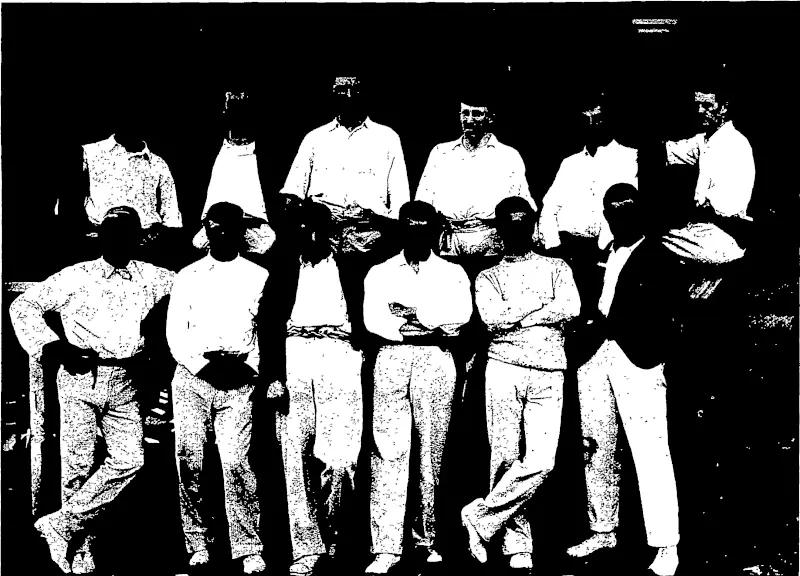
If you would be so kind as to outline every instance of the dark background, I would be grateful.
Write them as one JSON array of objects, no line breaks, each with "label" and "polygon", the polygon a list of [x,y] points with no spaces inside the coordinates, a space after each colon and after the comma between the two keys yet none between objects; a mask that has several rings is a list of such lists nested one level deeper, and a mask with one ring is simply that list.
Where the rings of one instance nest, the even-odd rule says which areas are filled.
[{"label": "dark background", "polygon": [[[728,574],[756,564],[779,566],[783,573],[797,573],[797,370],[796,113],[796,5],[778,3],[451,5],[253,5],[2,5],[2,201],[3,281],[39,281],[72,261],[69,247],[59,241],[63,226],[51,215],[56,198],[80,186],[81,146],[110,136],[119,94],[137,95],[148,117],[146,143],[171,166],[187,231],[196,230],[211,169],[223,137],[220,126],[223,93],[235,85],[258,90],[258,166],[268,201],[281,188],[300,141],[308,131],[332,119],[328,98],[332,77],[355,70],[367,75],[372,102],[371,117],[400,134],[413,194],[433,145],[458,137],[459,84],[466,77],[493,77],[501,93],[496,135],[523,155],[531,191],[537,202],[545,194],[563,157],[580,150],[576,110],[592,91],[605,90],[618,141],[629,146],[694,134],[692,94],[723,61],[728,64],[737,98],[735,125],[751,142],[758,172],[750,211],[757,230],[741,271],[721,288],[722,305],[689,329],[670,381],[670,428],[681,500],[683,574]],[[108,520],[105,564],[125,573],[181,571],[181,539],[170,440],[147,446],[148,464],[119,506],[136,520],[121,525]],[[532,506],[537,566],[556,574],[569,573],[560,554],[587,532],[574,373],[568,372],[561,445],[556,468]],[[26,452],[19,445],[3,452],[2,566],[9,575],[54,570],[30,526]],[[26,360],[11,332],[6,306],[13,294],[3,292],[3,442],[26,429]],[[288,560],[285,508],[274,446],[267,440],[259,463],[268,564],[278,567]],[[649,562],[630,457],[623,449],[622,522],[620,559],[609,573],[628,574]],[[461,448],[452,453],[474,460],[449,466],[442,481],[451,491],[450,512],[479,495],[485,482],[485,444]],[[356,574],[367,564],[368,525],[363,496],[351,543]],[[631,18],[678,18],[668,34],[639,34]],[[451,512],[446,540],[450,557],[465,562],[464,539]],[[457,431],[469,430],[474,412],[463,411],[453,421]],[[473,573],[474,564],[445,565],[445,573]]]}]

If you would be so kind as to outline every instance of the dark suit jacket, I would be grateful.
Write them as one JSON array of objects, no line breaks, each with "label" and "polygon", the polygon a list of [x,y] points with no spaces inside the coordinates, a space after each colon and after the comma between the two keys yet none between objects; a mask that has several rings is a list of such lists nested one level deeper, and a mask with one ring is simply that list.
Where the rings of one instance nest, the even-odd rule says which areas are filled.
[{"label": "dark suit jacket", "polygon": [[647,238],[635,249],[621,271],[608,316],[604,321],[605,335],[608,340],[615,340],[632,363],[638,367],[648,369],[666,361],[678,336],[678,325],[675,319],[682,292],[680,280],[681,276],[678,259],[662,245],[659,238]]}]

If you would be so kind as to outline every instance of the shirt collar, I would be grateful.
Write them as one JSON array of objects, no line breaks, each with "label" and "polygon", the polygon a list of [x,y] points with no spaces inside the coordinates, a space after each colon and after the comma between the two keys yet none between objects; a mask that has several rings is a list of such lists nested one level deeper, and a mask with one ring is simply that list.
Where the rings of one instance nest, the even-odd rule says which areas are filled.
[{"label": "shirt collar", "polygon": [[124,279],[131,280],[133,279],[133,275],[137,270],[133,260],[131,260],[125,268],[116,268],[101,257],[98,261],[98,266],[104,279],[109,279],[116,275],[118,275]]},{"label": "shirt collar", "polygon": [[[479,150],[485,148],[491,147],[494,148],[499,141],[493,133],[489,133],[488,138],[484,146],[480,146],[473,151]],[[463,135],[458,139],[456,140],[453,150],[454,150],[460,147],[464,148],[466,151],[466,147],[464,145],[464,137]]]},{"label": "shirt collar", "polygon": [[[359,125],[355,127],[351,133],[353,133],[362,128],[366,128],[368,129],[371,125],[371,119],[367,116],[364,121]],[[343,128],[346,130],[348,129],[340,124],[338,118],[334,118],[332,125],[329,131],[330,133],[339,128]]]},{"label": "shirt collar", "polygon": [[[423,269],[427,269],[434,265],[436,260],[439,260],[435,253],[431,252],[431,253],[427,260],[419,262],[419,269],[420,273]],[[407,268],[413,271],[413,267],[409,264],[404,255],[404,251],[402,251],[396,256],[397,260],[396,263],[399,268]]]},{"label": "shirt collar", "polygon": [[118,152],[126,154],[130,157],[141,156],[149,161],[151,157],[151,153],[145,140],[144,142],[143,140],[144,146],[143,150],[136,152],[131,152],[127,151],[124,147],[117,142],[113,133],[110,138],[110,140],[112,143],[111,151]]},{"label": "shirt collar", "polygon": [[[594,157],[596,157],[603,151],[609,150],[613,148],[617,148],[621,146],[614,138],[608,144],[598,147]],[[585,145],[582,152],[585,156],[589,156],[588,150]]]}]

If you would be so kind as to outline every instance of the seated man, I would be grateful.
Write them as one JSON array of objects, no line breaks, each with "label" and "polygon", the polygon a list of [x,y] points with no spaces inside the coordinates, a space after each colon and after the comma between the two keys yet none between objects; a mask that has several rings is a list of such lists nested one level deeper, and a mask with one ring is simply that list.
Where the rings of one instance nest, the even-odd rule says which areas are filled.
[{"label": "seated man", "polygon": [[[294,562],[290,568],[290,575],[310,574],[323,554],[334,555],[341,516],[340,504],[346,484],[353,488],[356,464],[360,450],[363,421],[361,374],[362,356],[350,344],[351,327],[341,285],[340,274],[331,248],[332,222],[330,211],[324,205],[309,202],[303,207],[300,252],[292,278],[285,281],[295,289],[285,288],[291,300],[285,306],[291,313],[285,327],[287,334],[285,349],[286,364],[285,385],[278,380],[271,385],[267,396],[278,397],[288,388],[289,402],[288,413],[278,415],[277,434],[281,442],[288,501],[289,524]],[[326,549],[314,503],[318,500],[307,483],[312,455],[325,466],[320,477],[324,494],[318,499],[326,503],[323,514],[329,545]],[[319,483],[312,482],[310,486],[319,488]]]},{"label": "seated man", "polygon": [[637,187],[637,151],[621,145],[609,136],[604,120],[598,97],[594,103],[582,111],[585,149],[564,159],[548,192],[544,197],[541,215],[537,228],[537,235],[544,248],[567,261],[572,269],[584,304],[597,303],[603,278],[594,273],[602,251],[606,248],[613,238],[603,214],[603,199],[609,187],[618,183],[627,183]]},{"label": "seated man", "polygon": [[492,257],[498,257],[496,231],[493,226],[494,210],[499,201],[510,196],[521,196],[533,204],[525,175],[525,165],[519,153],[514,149],[500,142],[492,132],[494,112],[489,95],[484,90],[474,90],[463,95],[460,114],[462,134],[457,140],[436,145],[431,151],[414,199],[429,203],[447,218],[450,228],[443,236],[440,255],[464,265],[471,278],[492,263]]},{"label": "seated man", "polygon": [[578,370],[578,386],[582,431],[586,456],[585,476],[592,536],[567,551],[570,556],[581,558],[605,548],[615,548],[619,500],[619,466],[615,459],[618,411],[629,443],[637,475],[648,544],[659,549],[650,569],[657,576],[673,576],[678,566],[677,546],[679,535],[677,491],[668,438],[666,383],[664,376],[664,363],[678,335],[675,320],[675,304],[679,297],[677,262],[657,238],[645,237],[645,221],[636,200],[637,192],[631,185],[618,184],[606,193],[604,214],[615,237],[606,266],[603,287],[594,324],[601,344],[591,359]]},{"label": "seated man", "polygon": [[[142,232],[136,210],[128,207],[116,207],[107,211],[98,232],[102,258],[70,266],[26,291],[11,304],[10,315],[16,333],[24,349],[33,357],[58,367],[57,380],[61,419],[61,509],[39,519],[34,525],[47,541],[52,559],[64,573],[87,574],[96,570],[92,545],[96,531],[92,523],[134,478],[144,461],[143,431],[136,388],[142,384],[143,367],[146,363],[142,325],[157,303],[171,291],[173,272],[131,258]],[[60,312],[65,338],[61,340],[47,325],[44,314],[50,311]],[[98,426],[103,431],[107,453],[98,469],[94,468]]]},{"label": "seated man", "polygon": [[386,574],[401,558],[408,489],[411,445],[415,438],[420,444],[420,470],[414,481],[419,482],[422,502],[414,515],[420,525],[416,533],[419,546],[427,548],[428,562],[439,562],[442,558],[434,548],[436,527],[434,499],[450,417],[456,382],[456,367],[447,343],[471,317],[472,305],[469,279],[463,269],[436,256],[432,251],[441,232],[436,211],[427,203],[412,201],[400,209],[404,246],[401,253],[372,268],[365,279],[364,317],[367,330],[383,339],[384,344],[379,349],[374,370],[374,394],[372,476],[370,507],[374,561],[367,569],[367,574]]},{"label": "seated man", "polygon": [[752,220],[747,213],[753,190],[756,172],[752,149],[747,138],[733,126],[730,113],[730,98],[720,90],[710,92],[696,92],[695,98],[704,128],[703,132],[690,139],[674,142],[666,142],[667,162],[671,164],[687,164],[698,165],[699,171],[694,197],[695,209],[687,226],[672,230],[663,239],[665,246],[687,260],[710,264],[723,264],[739,260],[744,254]]},{"label": "seated man", "polygon": [[471,553],[480,562],[488,561],[484,544],[500,531],[503,535],[503,554],[510,557],[511,568],[532,568],[532,540],[530,526],[522,510],[554,466],[560,431],[566,356],[564,350],[563,323],[580,313],[580,299],[569,267],[562,260],[536,255],[532,236],[535,223],[535,213],[524,198],[512,197],[500,202],[496,209],[496,224],[503,243],[504,261],[479,274],[476,283],[476,305],[492,336],[486,373],[486,415],[491,453],[488,495],[469,504],[462,510],[462,521],[469,533]]},{"label": "seated man", "polygon": [[[239,206],[250,223],[246,232],[247,251],[263,255],[274,243],[275,233],[268,224],[264,197],[259,178],[250,96],[243,92],[226,92],[225,99],[224,117],[227,133],[212,169],[206,200],[201,219],[205,219],[210,207],[219,202],[227,202]],[[196,248],[208,249],[208,241],[204,226],[194,237],[193,244]]]},{"label": "seated man", "polygon": [[181,517],[190,566],[200,566],[209,563],[208,517],[203,507],[203,487],[201,483],[206,440],[209,429],[213,428],[221,461],[232,559],[242,559],[246,575],[266,570],[261,554],[263,546],[258,533],[260,509],[256,491],[256,479],[248,459],[252,430],[252,396],[260,374],[266,379],[266,363],[260,354],[256,319],[266,303],[263,294],[268,275],[265,269],[239,256],[244,244],[244,223],[241,207],[220,202],[210,208],[205,221],[210,247],[209,255],[181,270],[176,276],[167,317],[167,342],[178,365],[174,374],[172,395],[175,418],[175,449],[178,471]]}]

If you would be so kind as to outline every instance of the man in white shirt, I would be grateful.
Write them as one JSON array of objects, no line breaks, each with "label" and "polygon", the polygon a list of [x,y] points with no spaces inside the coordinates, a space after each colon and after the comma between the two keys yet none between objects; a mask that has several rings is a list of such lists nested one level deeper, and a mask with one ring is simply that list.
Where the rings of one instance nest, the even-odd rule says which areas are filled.
[{"label": "man in white shirt", "polygon": [[[95,570],[92,548],[94,534],[91,521],[108,506],[131,481],[144,463],[143,432],[136,387],[146,364],[142,324],[155,305],[171,291],[173,272],[131,258],[142,230],[136,211],[128,207],[115,207],[107,211],[99,230],[99,239],[103,253],[102,258],[68,267],[26,291],[11,304],[10,313],[13,326],[22,346],[32,357],[58,366],[57,384],[61,415],[61,509],[39,519],[34,525],[47,541],[53,560],[64,573],[87,574]],[[102,430],[108,454],[93,474],[98,426]],[[61,338],[46,325],[44,316],[47,311],[59,312],[65,335]],[[67,557],[68,551],[75,553],[70,563]]]},{"label": "man in white shirt", "polygon": [[[293,575],[310,574],[323,554],[334,556],[342,512],[340,505],[344,489],[354,487],[355,469],[360,450],[363,422],[361,371],[362,357],[350,344],[351,327],[338,267],[332,253],[331,240],[333,225],[330,210],[324,205],[308,201],[303,208],[297,277],[285,283],[293,286],[287,308],[291,313],[285,327],[287,334],[285,348],[286,362],[285,385],[280,381],[273,382],[268,391],[268,397],[279,397],[288,389],[288,413],[278,415],[277,434],[281,443],[287,490],[289,523],[294,561],[288,572]],[[323,466],[320,482],[308,482],[312,454]],[[320,520],[313,505],[318,496],[309,492],[321,485],[322,491],[319,500],[326,502]],[[319,526],[324,522],[326,535]]]},{"label": "man in white shirt", "polygon": [[462,510],[462,523],[467,527],[472,555],[482,563],[488,561],[484,544],[499,532],[503,532],[503,554],[508,556],[511,568],[532,569],[532,540],[530,526],[522,510],[554,466],[560,431],[566,356],[564,350],[563,323],[579,314],[581,303],[570,269],[563,260],[538,255],[534,251],[535,212],[524,198],[512,197],[500,202],[496,209],[496,225],[503,243],[503,260],[495,266],[480,273],[476,281],[476,305],[492,336],[486,373],[486,415],[491,453],[488,495],[469,504]]},{"label": "man in white shirt", "polygon": [[677,546],[679,539],[677,490],[668,440],[666,387],[664,363],[676,338],[675,304],[679,295],[675,257],[655,238],[645,237],[641,210],[634,199],[638,194],[632,186],[620,183],[606,193],[604,214],[615,237],[607,263],[603,287],[594,323],[603,341],[594,356],[578,370],[578,387],[586,465],[585,469],[591,537],[567,551],[570,556],[583,558],[605,548],[615,548],[619,500],[619,465],[615,460],[618,411],[629,443],[637,474],[648,545],[659,549],[650,569],[657,576],[674,576],[678,563]]},{"label": "man in white shirt", "polygon": [[429,203],[447,218],[450,229],[443,235],[440,255],[453,258],[465,267],[472,277],[492,263],[491,257],[498,256],[496,231],[492,224],[495,206],[506,197],[521,196],[533,204],[525,174],[525,165],[519,153],[513,148],[501,143],[493,133],[494,113],[488,94],[474,91],[462,98],[460,115],[462,134],[457,140],[439,144],[431,151],[414,199]]},{"label": "man in white shirt", "polygon": [[[227,133],[212,169],[206,200],[201,219],[205,218],[210,207],[219,202],[228,202],[241,207],[249,224],[246,233],[247,251],[263,255],[274,243],[275,233],[267,222],[266,206],[259,177],[256,153],[256,144],[253,134],[253,122],[250,95],[246,92],[226,92],[225,99],[224,117]],[[192,243],[196,248],[207,249],[209,243],[203,226],[194,238]]]},{"label": "man in white shirt", "polygon": [[181,516],[190,566],[201,566],[209,563],[207,525],[202,499],[203,491],[200,481],[204,458],[204,446],[209,428],[213,427],[221,461],[232,558],[243,559],[244,572],[248,574],[263,572],[266,567],[260,555],[263,548],[258,532],[260,510],[256,492],[256,479],[248,460],[252,429],[252,395],[259,375],[265,373],[256,324],[268,275],[265,269],[239,256],[244,244],[244,226],[242,209],[229,203],[218,203],[210,208],[204,223],[210,244],[210,254],[186,267],[176,275],[167,317],[167,341],[177,363],[172,392],[175,420],[175,436]]},{"label": "man in white shirt", "polygon": [[338,260],[345,277],[345,295],[348,299],[354,331],[363,331],[360,305],[363,298],[363,279],[369,267],[387,256],[386,249],[401,206],[411,199],[405,161],[399,137],[394,130],[368,118],[360,76],[342,76],[334,79],[333,97],[336,116],[332,121],[308,133],[303,139],[281,192],[315,200],[329,206],[336,224],[335,249],[341,256]]},{"label": "man in white shirt", "polygon": [[419,545],[428,549],[428,562],[441,562],[441,556],[435,551],[435,530],[434,495],[440,472],[442,453],[448,429],[456,381],[456,367],[447,343],[471,317],[472,303],[469,279],[462,268],[437,256],[432,252],[441,231],[436,210],[427,203],[412,201],[400,209],[404,247],[401,253],[372,268],[365,279],[364,316],[367,330],[384,340],[375,362],[373,432],[375,450],[371,457],[372,477],[370,508],[374,562],[365,570],[369,574],[384,574],[400,561],[409,478],[409,467],[412,439],[417,438],[420,444],[420,465],[419,476],[421,504],[414,515],[420,527],[414,532]]},{"label": "man in white shirt", "polygon": [[747,138],[733,126],[729,110],[730,100],[720,92],[696,92],[695,99],[705,130],[690,139],[674,142],[666,142],[667,160],[668,164],[683,164],[698,165],[699,171],[694,197],[695,210],[687,227],[671,230],[664,238],[664,244],[675,253],[689,260],[712,264],[724,264],[740,259],[744,254],[749,225],[752,219],[747,213],[755,180],[755,166],[752,149]]},{"label": "man in white shirt", "polygon": [[544,248],[568,262],[574,273],[584,304],[593,307],[599,295],[602,278],[594,274],[601,251],[607,247],[613,237],[603,214],[603,200],[607,190],[614,184],[625,183],[638,186],[637,150],[620,145],[613,138],[609,141],[601,105],[590,105],[582,111],[585,146],[583,150],[564,159],[549,190],[543,198],[541,215],[537,227],[537,235]]}]

